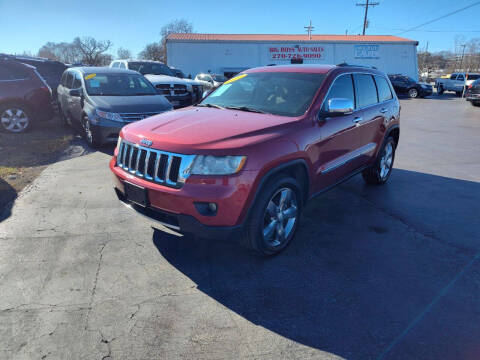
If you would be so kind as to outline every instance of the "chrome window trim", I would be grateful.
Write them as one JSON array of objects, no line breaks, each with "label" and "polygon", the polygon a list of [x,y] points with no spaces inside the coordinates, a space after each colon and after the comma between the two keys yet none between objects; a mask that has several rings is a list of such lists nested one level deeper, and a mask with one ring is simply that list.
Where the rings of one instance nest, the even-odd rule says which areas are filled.
[{"label": "chrome window trim", "polygon": [[372,151],[377,147],[376,143],[369,143],[345,155],[341,158],[332,161],[330,166],[326,166],[321,172],[322,174],[326,174],[354,160],[359,157]]},{"label": "chrome window trim", "polygon": [[[357,71],[353,71],[351,72],[344,72],[340,74],[335,77],[330,85],[328,90],[322,101],[320,108],[321,109],[323,108],[325,101],[328,97],[334,83],[338,78],[344,75],[364,74],[372,76],[380,76],[386,79],[392,93],[392,99],[361,107],[355,108],[353,112],[354,113],[357,111],[363,110],[371,107],[386,103],[393,100],[397,99],[396,92],[392,91],[392,87],[389,77],[382,74],[376,74],[367,72]],[[352,85],[354,88],[354,96],[356,96],[355,89],[355,84],[352,78]],[[378,88],[377,90],[377,99],[378,97]]]}]

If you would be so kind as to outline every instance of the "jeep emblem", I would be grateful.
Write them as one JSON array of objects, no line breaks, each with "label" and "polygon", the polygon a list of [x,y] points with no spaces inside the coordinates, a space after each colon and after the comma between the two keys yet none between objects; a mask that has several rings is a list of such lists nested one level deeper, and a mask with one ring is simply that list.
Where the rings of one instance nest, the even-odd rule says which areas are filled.
[{"label": "jeep emblem", "polygon": [[152,141],[145,138],[144,138],[139,142],[142,144],[147,146],[151,146],[153,143]]}]

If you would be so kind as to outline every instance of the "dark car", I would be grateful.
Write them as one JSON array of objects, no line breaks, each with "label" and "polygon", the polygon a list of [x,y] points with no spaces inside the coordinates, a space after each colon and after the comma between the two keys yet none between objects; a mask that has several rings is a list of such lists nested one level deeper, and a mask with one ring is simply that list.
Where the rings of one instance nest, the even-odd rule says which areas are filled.
[{"label": "dark car", "polygon": [[468,85],[465,95],[467,101],[471,101],[469,102],[474,106],[480,106],[480,78],[476,80],[472,83],[473,84]]},{"label": "dark car", "polygon": [[51,90],[45,81],[33,66],[21,63],[8,57],[0,57],[0,129],[7,132],[16,133],[26,131],[35,122],[50,119],[53,115],[53,109],[51,101]]},{"label": "dark car", "polygon": [[164,96],[158,94],[152,84],[136,71],[102,67],[77,67],[69,69],[62,75],[61,82],[58,88],[58,101],[60,105],[60,111],[62,118],[67,125],[73,125],[79,127],[83,132],[86,140],[90,146],[94,147],[109,142],[117,141],[119,131],[126,124],[152,116],[172,109],[172,106]]},{"label": "dark car", "polygon": [[406,95],[411,98],[424,97],[429,96],[433,94],[433,89],[432,85],[418,82],[412,78],[404,75],[396,74],[388,75],[388,76],[397,94]]},{"label": "dark car", "polygon": [[178,231],[201,237],[238,241],[242,244],[264,255],[276,254],[286,247],[295,235],[304,205],[311,198],[360,173],[368,184],[380,185],[387,182],[392,172],[395,154],[400,134],[399,120],[400,110],[399,102],[386,75],[378,70],[352,66],[332,66],[311,64],[267,67],[250,69],[227,81],[196,106],[166,113],[124,127],[120,134],[120,140],[110,163],[117,196],[132,209]]},{"label": "dark car", "polygon": [[60,82],[61,76],[68,66],[61,62],[57,61],[50,60],[43,58],[26,56],[10,55],[13,59],[19,62],[27,64],[35,67],[37,71],[42,77],[50,87],[52,91],[53,99],[56,99],[56,90]]}]

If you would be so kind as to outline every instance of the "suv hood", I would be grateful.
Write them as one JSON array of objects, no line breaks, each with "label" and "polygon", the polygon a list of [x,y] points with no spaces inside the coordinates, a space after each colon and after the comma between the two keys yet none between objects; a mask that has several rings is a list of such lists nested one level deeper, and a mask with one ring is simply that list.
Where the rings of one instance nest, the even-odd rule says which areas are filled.
[{"label": "suv hood", "polygon": [[126,113],[161,112],[171,110],[172,106],[168,100],[163,95],[145,95],[143,96],[89,96],[90,100],[99,110],[111,112]]},{"label": "suv hood", "polygon": [[289,117],[225,109],[216,109],[200,107],[190,107],[154,116],[142,121],[130,124],[123,128],[121,135],[128,141],[138,143],[145,137],[153,142],[152,147],[161,150],[187,154],[196,150],[237,149],[282,136],[303,117]]},{"label": "suv hood", "polygon": [[163,83],[172,84],[181,84],[186,85],[187,83],[188,82],[181,78],[165,75],[156,75],[146,74],[145,77],[146,78],[153,84],[165,84]]}]

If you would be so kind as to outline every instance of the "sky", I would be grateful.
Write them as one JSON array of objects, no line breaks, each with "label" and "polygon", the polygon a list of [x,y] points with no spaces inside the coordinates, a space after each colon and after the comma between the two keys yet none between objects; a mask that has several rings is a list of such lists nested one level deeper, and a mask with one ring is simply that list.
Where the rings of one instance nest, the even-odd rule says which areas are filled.
[{"label": "sky", "polygon": [[[219,1],[209,0],[95,0],[70,1],[60,0],[0,0],[0,53],[21,53],[25,51],[35,54],[45,42],[71,42],[75,36],[92,36],[99,40],[112,40],[113,48],[108,52],[115,56],[119,46],[128,49],[136,56],[146,44],[159,40],[161,27],[174,19],[183,18],[191,22],[196,33],[254,33],[277,34],[300,34],[305,32],[304,26],[311,20],[314,27],[313,34],[359,34],[362,30],[364,8],[354,5],[365,0],[306,0],[302,1],[266,0]],[[403,29],[409,29],[479,1],[471,0],[372,0],[381,4],[369,9],[370,27],[366,30],[369,35],[397,35],[419,41],[419,51],[428,47],[429,51],[454,50],[455,37],[459,35],[468,39],[480,36],[480,4],[414,31],[401,33]]]}]

